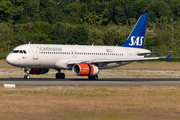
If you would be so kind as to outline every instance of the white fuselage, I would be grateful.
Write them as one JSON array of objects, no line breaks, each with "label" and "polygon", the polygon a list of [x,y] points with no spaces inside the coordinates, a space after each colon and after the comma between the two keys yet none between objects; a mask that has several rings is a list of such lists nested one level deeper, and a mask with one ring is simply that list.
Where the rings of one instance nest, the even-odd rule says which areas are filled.
[{"label": "white fuselage", "polygon": [[[116,46],[99,46],[79,45],[59,45],[39,44],[25,44],[27,45],[22,45],[17,47],[8,55],[6,59],[9,64],[19,67],[26,68],[40,68],[61,69],[72,69],[72,65],[67,65],[68,62],[77,61],[88,61],[102,59],[110,59],[125,58],[133,56],[139,56],[136,54],[150,52],[149,50],[137,48],[122,47]],[[107,63],[101,63],[97,66],[101,69],[105,69],[112,68],[127,64],[132,62],[111,62]],[[22,52],[25,51],[26,53]]]},{"label": "white fuselage", "polygon": [[24,68],[25,76],[24,74],[24,79],[30,79],[29,74],[42,74],[47,73],[51,69],[55,69],[59,71],[56,74],[56,79],[65,79],[65,74],[60,72],[63,69],[68,70],[72,70],[75,75],[84,76],[88,76],[89,80],[97,80],[98,78],[99,69],[106,69],[118,67],[135,61],[141,61],[155,59],[160,59],[157,57],[151,57],[147,58],[146,56],[152,52],[143,48],[146,29],[149,14],[142,14],[136,24],[125,43],[121,46],[107,46],[73,45],[61,45],[39,44],[31,44],[21,45],[17,47],[6,57],[6,61],[11,65]]}]

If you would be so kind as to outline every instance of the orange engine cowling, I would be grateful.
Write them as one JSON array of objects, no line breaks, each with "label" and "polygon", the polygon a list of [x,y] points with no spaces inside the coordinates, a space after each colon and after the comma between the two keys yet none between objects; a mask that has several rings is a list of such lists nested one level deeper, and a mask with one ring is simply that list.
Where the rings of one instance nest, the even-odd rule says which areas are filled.
[{"label": "orange engine cowling", "polygon": [[50,70],[47,68],[31,68],[29,74],[44,74],[48,72]]},{"label": "orange engine cowling", "polygon": [[80,76],[91,76],[95,75],[99,73],[99,68],[97,66],[90,64],[75,64],[72,69],[74,74]]}]

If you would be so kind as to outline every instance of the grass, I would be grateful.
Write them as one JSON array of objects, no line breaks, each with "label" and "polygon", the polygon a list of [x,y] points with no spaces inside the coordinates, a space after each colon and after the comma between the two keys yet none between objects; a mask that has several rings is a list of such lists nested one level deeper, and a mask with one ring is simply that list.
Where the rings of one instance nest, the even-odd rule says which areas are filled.
[{"label": "grass", "polygon": [[13,119],[45,119],[80,120],[132,120],[130,119],[137,120],[141,119],[144,120],[152,120],[156,119],[161,120],[171,120],[169,119],[179,120],[180,116],[180,95],[179,97],[180,90],[180,86],[132,86],[106,87],[84,86],[77,86],[71,87],[55,86],[53,87],[16,87],[16,89],[9,89],[0,87],[0,118],[8,120]]},{"label": "grass", "polygon": [[[25,87],[19,86],[14,89],[8,89],[0,86],[0,119],[13,120],[35,119],[54,120],[58,119],[63,120],[125,120],[156,120],[154,119],[163,120],[179,120],[180,116],[180,86],[120,86],[116,87],[110,86],[106,87],[84,86],[75,86],[71,87],[65,86],[39,87]],[[115,71],[124,70],[167,70],[180,71],[180,64],[177,62],[145,62],[142,64],[135,62],[128,65],[112,69],[113,74]],[[0,69],[6,68],[9,69],[20,69],[7,64],[5,60],[0,60]],[[19,75],[10,76],[13,77],[23,77]],[[44,76],[30,76],[33,77],[45,77]],[[45,75],[47,77],[53,77],[51,76]],[[74,76],[67,76],[70,77],[76,77]],[[110,77],[108,76],[101,76],[104,77]],[[119,77],[118,75],[113,77]],[[133,76],[127,76],[130,77],[135,77]]]},{"label": "grass", "polygon": [[[105,87],[87,86],[63,86],[41,87],[25,87],[19,86],[14,89],[8,89],[0,86],[0,119],[5,120],[22,120],[26,119],[31,120],[37,119],[52,120],[112,120],[157,120],[179,120],[180,116],[180,86],[163,86],[160,85],[156,86],[116,86],[118,87],[110,86]],[[112,69],[112,73],[118,70],[167,70],[180,71],[180,64],[175,62],[145,62],[142,64],[135,62],[128,65]],[[13,69],[18,69],[15,67],[13,67],[7,64],[5,60],[0,60],[0,69],[4,68]],[[13,77],[19,77],[17,76],[10,76]],[[133,75],[128,77],[134,77]]]}]

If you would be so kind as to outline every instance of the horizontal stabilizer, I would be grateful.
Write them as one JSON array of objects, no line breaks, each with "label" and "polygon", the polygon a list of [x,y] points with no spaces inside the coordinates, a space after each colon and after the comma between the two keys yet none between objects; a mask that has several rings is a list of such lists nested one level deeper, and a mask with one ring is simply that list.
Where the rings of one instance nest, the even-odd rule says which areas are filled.
[{"label": "horizontal stabilizer", "polygon": [[158,57],[161,58],[167,58],[169,62],[170,60],[171,55],[170,55],[166,57]]},{"label": "horizontal stabilizer", "polygon": [[168,61],[170,61],[170,59],[171,55],[167,56]]},{"label": "horizontal stabilizer", "polygon": [[137,55],[142,55],[153,54],[166,53],[171,53],[175,51],[161,51],[159,52],[152,52],[144,53],[140,53]]}]

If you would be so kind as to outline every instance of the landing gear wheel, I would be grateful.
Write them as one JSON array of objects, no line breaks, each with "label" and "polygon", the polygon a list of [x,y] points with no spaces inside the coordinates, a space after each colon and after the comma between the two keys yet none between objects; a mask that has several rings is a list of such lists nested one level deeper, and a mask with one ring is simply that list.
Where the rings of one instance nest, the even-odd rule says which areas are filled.
[{"label": "landing gear wheel", "polygon": [[56,79],[57,79],[61,78],[59,77],[59,73],[56,73],[56,77],[55,75]]},{"label": "landing gear wheel", "polygon": [[24,79],[27,79],[27,75],[24,75]]},{"label": "landing gear wheel", "polygon": [[64,79],[65,78],[65,74],[64,73],[60,73],[60,79]]},{"label": "landing gear wheel", "polygon": [[56,79],[65,79],[65,74],[63,73],[56,73]]},{"label": "landing gear wheel", "polygon": [[98,80],[98,75],[95,75],[94,78],[94,80]]},{"label": "landing gear wheel", "polygon": [[90,80],[93,80],[92,76],[88,76],[89,81]]},{"label": "landing gear wheel", "polygon": [[95,76],[88,76],[89,80],[98,80],[98,75],[93,75]]},{"label": "landing gear wheel", "polygon": [[28,75],[24,75],[24,79],[29,79],[31,77]]},{"label": "landing gear wheel", "polygon": [[31,76],[27,75],[27,79],[31,78],[29,77]]}]

